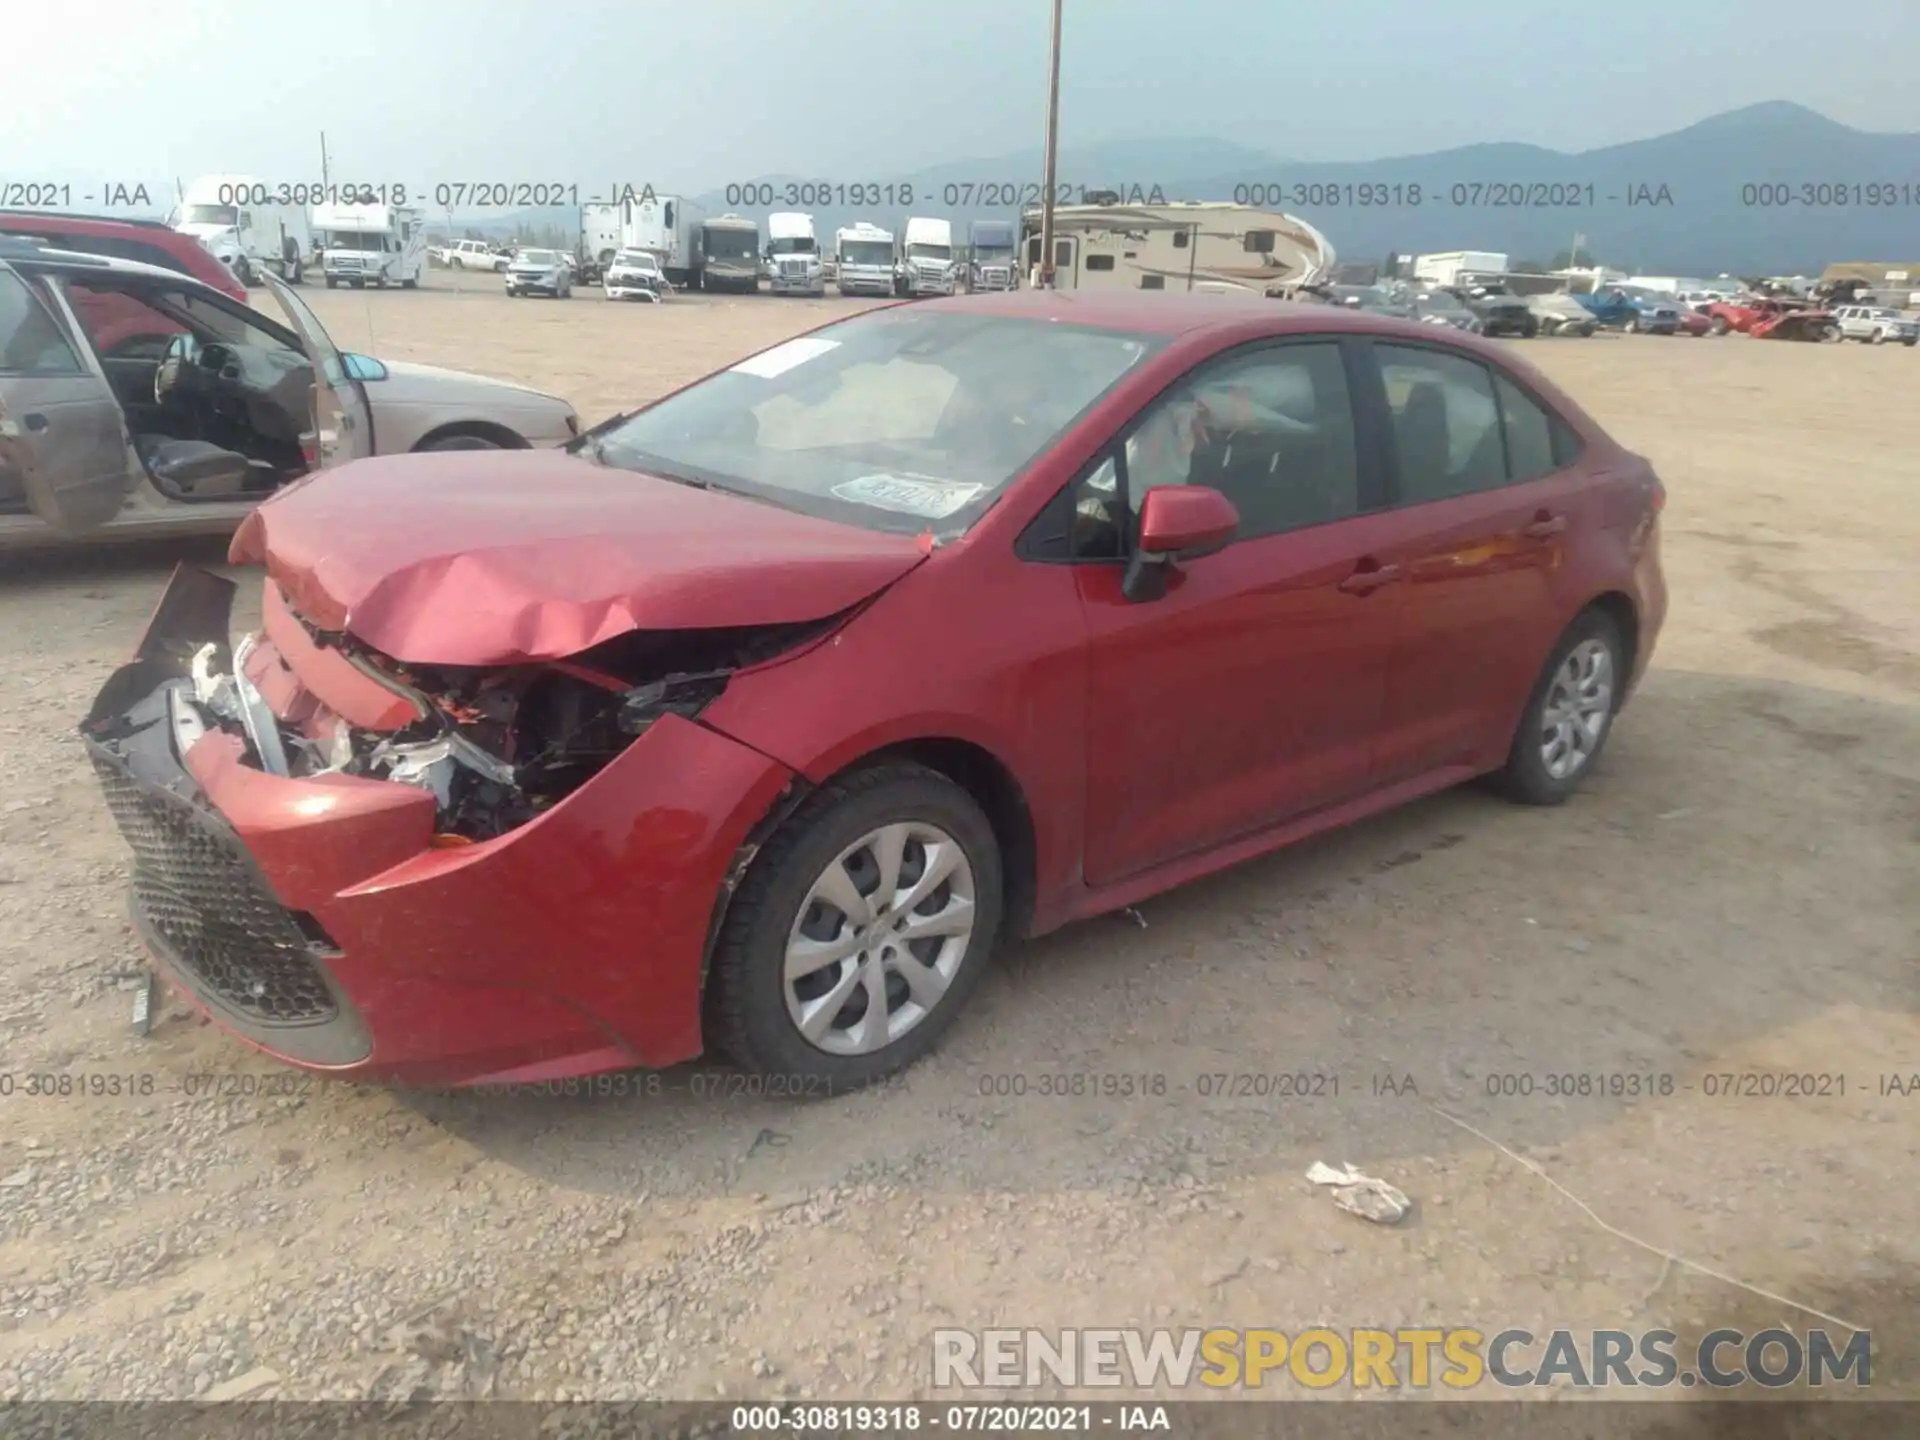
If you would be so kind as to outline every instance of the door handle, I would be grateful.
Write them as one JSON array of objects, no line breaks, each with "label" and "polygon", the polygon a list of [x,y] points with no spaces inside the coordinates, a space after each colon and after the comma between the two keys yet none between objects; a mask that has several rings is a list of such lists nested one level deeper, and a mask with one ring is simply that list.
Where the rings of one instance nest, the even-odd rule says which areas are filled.
[{"label": "door handle", "polygon": [[1401,567],[1397,565],[1371,565],[1364,563],[1339,583],[1337,588],[1344,593],[1364,596],[1401,579],[1403,575]]},{"label": "door handle", "polygon": [[1563,532],[1567,526],[1566,516],[1541,512],[1531,521],[1522,527],[1522,535],[1529,540],[1546,540]]},{"label": "door handle", "polygon": [[49,421],[45,414],[38,412],[29,412],[22,415],[22,423],[25,429],[32,432],[41,432],[49,429]]}]

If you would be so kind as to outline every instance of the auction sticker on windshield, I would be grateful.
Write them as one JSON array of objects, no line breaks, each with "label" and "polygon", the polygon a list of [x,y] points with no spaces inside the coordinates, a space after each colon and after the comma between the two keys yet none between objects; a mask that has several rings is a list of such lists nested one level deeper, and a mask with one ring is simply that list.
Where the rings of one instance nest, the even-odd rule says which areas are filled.
[{"label": "auction sticker on windshield", "polygon": [[772,379],[839,346],[839,341],[804,336],[796,338],[738,363],[730,369],[735,373],[742,373]]},{"label": "auction sticker on windshield", "polygon": [[943,519],[965,506],[986,488],[983,484],[950,481],[927,477],[905,477],[877,473],[846,481],[832,487],[832,494],[842,499],[932,519]]}]

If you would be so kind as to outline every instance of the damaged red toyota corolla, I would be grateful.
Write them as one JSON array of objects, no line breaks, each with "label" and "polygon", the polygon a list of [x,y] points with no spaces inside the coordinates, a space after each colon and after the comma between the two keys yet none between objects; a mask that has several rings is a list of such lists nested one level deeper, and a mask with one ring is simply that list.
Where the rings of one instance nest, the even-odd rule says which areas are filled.
[{"label": "damaged red toyota corolla", "polygon": [[463,453],[355,461],[284,491],[245,523],[232,558],[265,565],[264,629],[229,649],[230,582],[184,569],[82,727],[115,817],[134,850],[134,916],[160,970],[233,1032],[295,1065],[434,1084],[543,1079],[686,1060],[710,1048],[813,1092],[859,1085],[911,1063],[956,1016],[998,938],[1041,932],[1477,774],[1536,804],[1561,800],[1590,772],[1666,609],[1656,542],[1661,483],[1535,371],[1484,341],[1350,312],[1226,298],[1014,294],[883,308],[776,347],[584,436],[568,453]]}]

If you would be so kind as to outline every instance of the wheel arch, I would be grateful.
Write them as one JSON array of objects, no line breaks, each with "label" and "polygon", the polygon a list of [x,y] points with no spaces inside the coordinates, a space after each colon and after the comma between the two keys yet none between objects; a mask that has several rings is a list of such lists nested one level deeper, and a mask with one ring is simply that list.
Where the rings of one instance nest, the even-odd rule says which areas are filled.
[{"label": "wheel arch", "polygon": [[1622,667],[1626,677],[1634,675],[1639,656],[1641,640],[1638,609],[1631,598],[1621,590],[1608,590],[1594,597],[1568,624],[1576,623],[1580,615],[1596,610],[1613,622],[1620,636],[1624,650]]},{"label": "wheel arch", "polygon": [[701,960],[699,986],[704,995],[711,980],[712,958],[740,885],[764,848],[816,789],[852,774],[896,762],[919,764],[953,782],[981,806],[1000,848],[1003,895],[1001,937],[1016,938],[1025,935],[1034,915],[1038,884],[1037,836],[1027,795],[1008,764],[978,742],[951,736],[930,735],[886,743],[847,761],[816,784],[797,771],[786,790],[749,831],[713,907]]},{"label": "wheel arch", "polygon": [[427,432],[410,448],[414,451],[421,451],[440,441],[463,437],[487,440],[506,449],[527,449],[531,447],[524,437],[507,427],[494,422],[477,419],[467,419],[444,423]]}]

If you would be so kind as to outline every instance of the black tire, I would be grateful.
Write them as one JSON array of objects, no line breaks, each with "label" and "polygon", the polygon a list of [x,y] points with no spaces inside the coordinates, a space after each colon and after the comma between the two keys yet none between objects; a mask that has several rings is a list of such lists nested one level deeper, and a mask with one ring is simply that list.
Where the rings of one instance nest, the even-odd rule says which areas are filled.
[{"label": "black tire", "polygon": [[352,289],[361,290],[365,288],[365,281],[361,279],[354,279],[349,282]]},{"label": "black tire", "polygon": [[1640,330],[1640,323],[1637,316],[1629,315],[1623,322],[1623,333],[1634,334]]},{"label": "black tire", "polygon": [[1723,337],[1728,334],[1731,328],[1730,322],[1723,316],[1716,316],[1711,318],[1710,327],[1711,334],[1716,337]]},{"label": "black tire", "polygon": [[242,286],[250,286],[255,278],[249,257],[242,255],[237,257],[233,269],[234,276]]},{"label": "black tire", "polygon": [[[857,1089],[905,1069],[931,1050],[981,980],[1000,925],[1003,897],[1000,851],[988,818],[968,793],[941,774],[913,763],[891,763],[852,773],[821,786],[806,799],[762,848],[733,898],[712,959],[706,998],[705,1033],[708,1044],[751,1072],[797,1078],[787,1093],[835,1094]],[[975,923],[969,946],[945,991],[922,1020],[894,1042],[868,1054],[841,1056],[819,1049],[800,1034],[787,1010],[784,974],[787,937],[813,884],[838,854],[880,825],[913,820],[935,824],[958,842],[973,872]]]},{"label": "black tire", "polygon": [[[1513,801],[1546,807],[1563,803],[1593,771],[1613,730],[1627,679],[1624,645],[1615,621],[1599,609],[1587,609],[1572,622],[1543,667],[1514,734],[1505,767],[1493,777],[1495,787]],[[1582,765],[1565,777],[1555,777],[1547,770],[1540,740],[1545,728],[1543,710],[1561,667],[1575,648],[1589,641],[1599,641],[1607,647],[1612,679],[1609,706],[1598,740]]]},{"label": "black tire", "polygon": [[419,281],[417,277],[404,278],[400,282],[400,287],[409,290],[418,288]]},{"label": "black tire", "polygon": [[421,452],[462,451],[471,450],[498,450],[506,448],[494,440],[479,436],[462,434],[444,437],[429,444],[416,447]]},{"label": "black tire", "polygon": [[325,279],[326,288],[331,289],[337,288],[339,281],[335,278],[330,276]]}]

